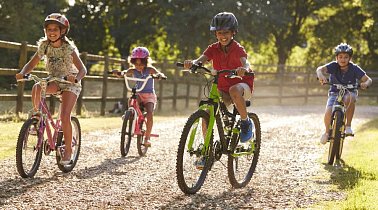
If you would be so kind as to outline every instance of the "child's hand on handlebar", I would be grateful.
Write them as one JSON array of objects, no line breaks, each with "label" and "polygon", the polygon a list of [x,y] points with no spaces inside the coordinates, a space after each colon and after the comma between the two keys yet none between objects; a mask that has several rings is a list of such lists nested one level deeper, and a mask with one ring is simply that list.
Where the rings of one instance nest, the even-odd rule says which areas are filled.
[{"label": "child's hand on handlebar", "polygon": [[24,78],[24,74],[21,73],[17,73],[15,76],[16,80],[19,80]]},{"label": "child's hand on handlebar", "polygon": [[369,81],[365,81],[367,82],[361,82],[360,84],[360,88],[363,89],[367,89],[369,85]]},{"label": "child's hand on handlebar", "polygon": [[186,69],[190,69],[192,67],[193,63],[193,61],[191,60],[185,60],[184,63],[184,68]]},{"label": "child's hand on handlebar", "polygon": [[241,77],[242,77],[246,74],[244,73],[247,72],[247,71],[248,70],[243,67],[238,67],[236,70],[237,75]]}]

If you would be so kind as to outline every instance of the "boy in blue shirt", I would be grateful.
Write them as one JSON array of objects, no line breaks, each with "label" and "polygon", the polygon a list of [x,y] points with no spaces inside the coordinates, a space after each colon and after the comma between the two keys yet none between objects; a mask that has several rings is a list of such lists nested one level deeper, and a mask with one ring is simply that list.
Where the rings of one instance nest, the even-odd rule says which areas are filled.
[{"label": "boy in blue shirt", "polygon": [[[335,52],[336,60],[322,66],[318,67],[316,71],[320,82],[322,85],[327,82],[326,74],[329,74],[329,82],[333,84],[352,84],[354,85],[360,83],[361,89],[365,89],[372,84],[372,79],[357,65],[351,62],[351,59],[353,54],[353,50],[351,46],[345,43],[342,43],[335,47]],[[320,142],[323,144],[327,143],[329,130],[329,126],[331,121],[332,107],[335,101],[338,94],[338,90],[332,85],[329,90],[327,103],[325,113],[324,120],[325,128],[325,132],[322,136]],[[345,104],[349,105],[346,111],[346,127],[345,134],[353,134],[353,130],[351,128],[351,124],[353,117],[355,108],[355,104],[358,94],[357,89],[345,94],[343,99]]]}]

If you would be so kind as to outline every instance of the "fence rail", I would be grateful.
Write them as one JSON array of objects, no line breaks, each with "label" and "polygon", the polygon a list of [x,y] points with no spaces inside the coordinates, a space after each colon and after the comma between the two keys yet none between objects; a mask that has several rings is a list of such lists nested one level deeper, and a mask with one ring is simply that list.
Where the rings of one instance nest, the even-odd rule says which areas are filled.
[{"label": "fence rail", "polygon": [[[255,65],[254,68],[256,72],[254,98],[254,100],[265,99],[275,100],[281,105],[285,99],[303,99],[306,105],[310,98],[321,97],[325,97],[326,93],[326,88],[321,88],[316,80],[315,69],[307,67],[266,65]],[[82,91],[77,101],[76,108],[76,114],[81,115],[83,105],[88,102],[101,102],[100,115],[105,115],[106,106],[107,102],[126,101],[128,92],[124,84],[121,96],[109,96],[108,90],[110,85],[114,83],[121,85],[124,79],[109,77],[108,72],[116,65],[118,69],[126,65],[126,60],[107,56],[94,55],[84,52],[79,55],[89,70],[89,74],[82,80]],[[185,100],[185,108],[188,108],[190,101],[195,100],[197,103],[203,97],[204,93],[203,87],[206,85],[205,81],[194,75],[184,74],[176,68],[175,64],[167,61],[154,63],[156,67],[168,76],[168,81],[156,81],[156,89],[158,97],[158,111],[161,111],[163,102],[168,100],[172,101],[172,109],[177,111],[178,100]],[[18,51],[19,57],[18,69],[6,68],[0,68],[0,76],[13,76],[26,64],[28,52],[36,52],[37,46],[28,44],[25,42],[20,43],[0,41],[0,48],[4,48]],[[24,93],[24,82],[19,82],[17,86],[17,94],[0,94],[0,101],[16,101],[16,113],[23,112],[23,101],[30,101],[31,96]],[[378,104],[378,91],[374,86],[367,91],[361,91],[360,97],[367,97]],[[91,94],[87,95],[86,92],[92,88],[86,85],[93,82],[97,83],[96,87],[101,86],[101,94],[95,95]],[[372,71],[367,73],[376,81],[378,78],[378,71]],[[55,100],[51,97],[50,102],[50,110],[54,110],[55,104]],[[48,75],[43,71],[33,70],[33,74]],[[277,72],[267,72],[266,69],[278,69]],[[92,70],[93,65],[97,65],[97,71]],[[193,94],[193,90],[198,90],[194,93]]]}]

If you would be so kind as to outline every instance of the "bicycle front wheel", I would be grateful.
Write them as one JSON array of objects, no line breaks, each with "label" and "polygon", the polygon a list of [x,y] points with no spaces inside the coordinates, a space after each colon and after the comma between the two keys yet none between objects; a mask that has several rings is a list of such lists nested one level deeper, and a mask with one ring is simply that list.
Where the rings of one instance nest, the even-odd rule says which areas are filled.
[{"label": "bicycle front wheel", "polygon": [[40,165],[41,159],[42,158],[43,142],[38,140],[39,132],[38,128],[39,128],[37,119],[31,118],[26,121],[21,128],[17,142],[16,149],[16,162],[17,170],[20,176],[24,178],[33,177],[36,173]]},{"label": "bicycle front wheel", "polygon": [[[241,188],[246,186],[250,181],[255,170],[258,161],[261,143],[261,129],[259,120],[258,116],[254,113],[248,113],[249,117],[253,124],[253,133],[254,135],[251,141],[251,144],[247,151],[239,152],[237,147],[233,154],[228,154],[228,174],[229,180],[233,188]],[[239,140],[240,136],[236,136],[238,142]]]},{"label": "bicycle front wheel", "polygon": [[81,146],[81,127],[79,121],[76,117],[71,117],[72,133],[72,139],[71,148],[72,146],[71,164],[67,165],[60,165],[61,155],[64,154],[65,145],[65,141],[64,137],[63,132],[59,132],[57,139],[57,146],[56,159],[58,166],[58,167],[62,172],[66,173],[72,171],[76,164],[77,163],[80,152]]},{"label": "bicycle front wheel", "polygon": [[[176,174],[179,187],[184,193],[189,194],[193,194],[197,192],[202,186],[204,182],[212,162],[209,154],[212,148],[213,140],[213,133],[211,136],[209,144],[208,152],[204,152],[203,150],[205,144],[204,140],[208,127],[210,115],[206,111],[202,110],[198,110],[191,115],[188,119],[183,129],[178,148],[177,158],[176,165]],[[196,164],[198,160],[204,160],[204,168],[199,168]]]},{"label": "bicycle front wheel", "polygon": [[331,132],[330,136],[331,138],[329,148],[328,159],[328,163],[329,165],[333,165],[335,158],[340,159],[342,149],[342,145],[340,145],[342,136],[343,116],[343,112],[341,111],[335,111],[332,116],[331,127]]},{"label": "bicycle front wheel", "polygon": [[126,111],[124,115],[122,128],[121,133],[121,142],[120,147],[121,155],[125,157],[128,154],[131,142],[132,134],[133,115],[131,111],[129,110],[127,111]]}]

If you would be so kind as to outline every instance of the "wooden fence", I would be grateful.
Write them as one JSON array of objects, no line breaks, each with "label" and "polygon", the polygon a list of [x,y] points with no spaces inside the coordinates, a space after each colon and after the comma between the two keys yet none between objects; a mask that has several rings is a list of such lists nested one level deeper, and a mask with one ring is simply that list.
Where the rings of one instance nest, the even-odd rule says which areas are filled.
[{"label": "wooden fence", "polygon": [[[254,68],[256,73],[254,99],[258,100],[263,99],[273,101],[268,103],[273,103],[282,104],[284,100],[302,99],[304,104],[309,103],[309,98],[326,97],[326,88],[320,86],[316,80],[315,68],[305,67],[282,66],[270,65],[256,65]],[[83,104],[91,102],[100,102],[100,115],[105,115],[107,102],[126,101],[127,95],[127,90],[123,84],[122,96],[109,96],[108,92],[109,84],[118,83],[122,83],[123,79],[108,76],[108,73],[115,65],[118,70],[126,66],[126,61],[123,59],[112,58],[108,56],[104,56],[94,55],[84,52],[79,55],[89,70],[89,73],[82,81],[83,90],[78,99],[76,106],[76,114],[81,116]],[[205,80],[193,75],[185,75],[177,68],[173,62],[164,61],[153,64],[169,77],[167,81],[158,81],[156,85],[156,89],[158,97],[158,111],[161,111],[162,105],[165,101],[172,101],[172,110],[178,110],[178,100],[185,100],[184,106],[188,109],[190,101],[195,100],[197,103],[204,95]],[[18,51],[19,55],[18,69],[6,68],[0,68],[0,76],[13,76],[25,65],[28,60],[28,52],[36,52],[37,46],[28,44],[25,42],[20,43],[0,41],[0,48],[4,48]],[[16,105],[16,113],[23,112],[23,104],[24,100],[31,100],[31,95],[24,95],[24,83],[20,82],[17,86],[17,94],[0,94],[0,101],[15,101]],[[374,86],[367,91],[361,91],[360,97],[366,97],[378,104],[378,92]],[[87,84],[91,82],[98,83],[97,87],[101,86],[101,94],[97,95],[86,95]],[[378,78],[378,71],[367,72],[376,82]],[[54,110],[55,104],[55,100],[50,97],[50,110]],[[46,75],[43,71],[34,70],[33,74]]]}]

